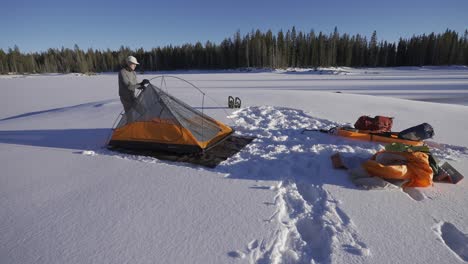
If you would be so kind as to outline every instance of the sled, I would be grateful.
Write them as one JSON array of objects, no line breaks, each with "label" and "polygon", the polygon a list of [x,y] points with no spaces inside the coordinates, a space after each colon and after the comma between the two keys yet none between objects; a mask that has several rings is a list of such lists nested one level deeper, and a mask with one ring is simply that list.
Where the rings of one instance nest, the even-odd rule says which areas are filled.
[{"label": "sled", "polygon": [[378,142],[383,143],[401,143],[414,146],[424,146],[424,141],[419,141],[407,140],[398,138],[398,132],[376,133],[372,133],[368,131],[343,128],[336,128],[336,135],[348,138],[353,139],[364,141]]},{"label": "sled", "polygon": [[324,129],[303,129],[302,133],[309,131],[316,132],[320,132],[339,136],[344,137],[351,139],[363,141],[377,142],[382,143],[400,143],[415,146],[423,146],[425,141],[419,141],[407,140],[398,138],[398,132],[373,133],[369,131],[362,130],[358,130],[353,128],[343,127],[336,127],[328,130]]}]

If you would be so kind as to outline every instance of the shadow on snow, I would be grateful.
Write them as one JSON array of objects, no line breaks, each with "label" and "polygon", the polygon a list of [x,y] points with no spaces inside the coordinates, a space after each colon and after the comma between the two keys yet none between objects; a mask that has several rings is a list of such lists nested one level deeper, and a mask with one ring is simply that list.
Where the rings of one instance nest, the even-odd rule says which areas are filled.
[{"label": "shadow on snow", "polygon": [[101,107],[106,104],[118,101],[117,99],[109,99],[111,100],[106,100],[93,102],[85,103],[80,104],[71,106],[56,108],[46,110],[36,111],[31,112],[13,116],[0,119],[0,121],[4,121],[21,118],[33,116],[43,114],[56,112],[60,112],[74,109],[84,107]]},{"label": "shadow on snow", "polygon": [[54,148],[73,149],[98,149],[102,147],[111,133],[112,129],[108,128],[95,128],[93,129],[73,129],[29,130],[0,131],[0,143],[23,145]]}]

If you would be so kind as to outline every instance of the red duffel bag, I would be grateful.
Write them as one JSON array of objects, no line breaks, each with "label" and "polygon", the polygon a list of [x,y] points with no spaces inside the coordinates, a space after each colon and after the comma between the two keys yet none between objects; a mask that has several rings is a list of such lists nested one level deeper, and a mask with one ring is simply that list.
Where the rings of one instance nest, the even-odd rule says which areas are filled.
[{"label": "red duffel bag", "polygon": [[376,116],[372,118],[368,116],[361,116],[356,122],[354,125],[355,128],[359,130],[367,130],[378,133],[385,132],[390,132],[392,127],[393,122],[393,118],[391,117],[380,116]]}]

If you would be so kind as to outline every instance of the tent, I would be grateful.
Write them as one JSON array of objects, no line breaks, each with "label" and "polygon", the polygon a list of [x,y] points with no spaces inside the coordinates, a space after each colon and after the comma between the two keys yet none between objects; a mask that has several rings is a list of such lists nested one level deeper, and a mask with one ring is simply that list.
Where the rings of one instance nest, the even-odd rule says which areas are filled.
[{"label": "tent", "polygon": [[132,109],[127,112],[122,114],[120,120],[114,129],[108,145],[117,148],[163,151],[178,153],[201,153],[215,146],[224,140],[235,131],[232,128],[210,117],[180,100],[176,98],[157,86],[150,83],[137,97],[136,103]]}]

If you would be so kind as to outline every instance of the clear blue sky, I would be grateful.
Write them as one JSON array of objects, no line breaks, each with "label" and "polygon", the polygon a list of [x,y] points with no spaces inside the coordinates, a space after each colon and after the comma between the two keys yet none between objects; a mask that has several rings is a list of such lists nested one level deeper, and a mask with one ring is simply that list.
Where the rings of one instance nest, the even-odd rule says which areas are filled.
[{"label": "clear blue sky", "polygon": [[122,45],[131,47],[148,49],[159,46],[211,41],[218,43],[226,37],[230,37],[239,29],[243,35],[254,29],[266,30],[271,28],[275,34],[280,29],[286,30],[295,25],[298,30],[331,33],[336,25],[340,33],[360,34],[370,36],[375,29],[379,40],[397,41],[399,37],[410,37],[415,34],[442,32],[449,28],[462,33],[468,28],[468,0],[388,0],[384,1],[372,0],[271,0],[267,1],[259,0],[172,0],[161,2],[157,1],[83,0],[76,1],[58,0],[5,0],[0,4],[0,48],[5,50],[17,44],[22,52],[42,51],[48,48],[73,47],[76,42],[81,48],[109,49],[117,49]]}]

